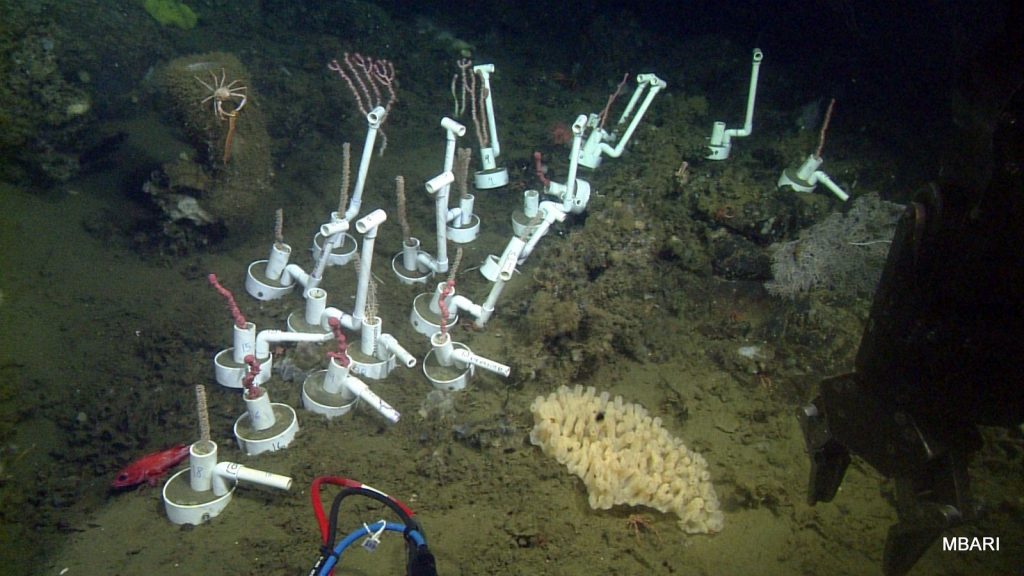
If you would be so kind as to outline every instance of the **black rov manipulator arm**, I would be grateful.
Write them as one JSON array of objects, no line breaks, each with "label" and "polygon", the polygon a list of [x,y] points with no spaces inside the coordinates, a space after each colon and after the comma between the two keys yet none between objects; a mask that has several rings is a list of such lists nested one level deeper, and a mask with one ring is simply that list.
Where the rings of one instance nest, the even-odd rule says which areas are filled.
[{"label": "black rov manipulator arm", "polygon": [[811,461],[809,503],[833,500],[853,453],[896,482],[898,523],[890,527],[883,556],[886,575],[905,575],[946,529],[977,519],[982,509],[971,497],[967,463],[982,444],[977,425],[1018,426],[1024,418],[1024,270],[1024,93],[1018,86],[991,134],[990,180],[928,190],[918,195],[901,218],[856,359],[855,372],[822,381],[817,398],[797,412]]}]

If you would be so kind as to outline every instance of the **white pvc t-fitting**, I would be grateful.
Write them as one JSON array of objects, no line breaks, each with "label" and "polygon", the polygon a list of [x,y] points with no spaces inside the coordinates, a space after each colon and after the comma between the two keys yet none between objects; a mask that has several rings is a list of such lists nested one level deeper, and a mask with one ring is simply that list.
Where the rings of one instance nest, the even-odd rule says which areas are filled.
[{"label": "white pvc t-fitting", "polygon": [[445,130],[454,134],[459,137],[463,137],[466,131],[466,127],[458,122],[448,117],[444,117],[441,121],[441,125]]},{"label": "white pvc t-fitting", "polygon": [[425,185],[426,191],[430,194],[434,194],[443,189],[454,182],[454,174],[450,171],[446,171],[427,181]]},{"label": "white pvc t-fitting", "polygon": [[355,225],[356,230],[361,234],[365,234],[367,231],[377,227],[385,221],[387,217],[385,211],[381,209],[377,209],[357,221]]}]

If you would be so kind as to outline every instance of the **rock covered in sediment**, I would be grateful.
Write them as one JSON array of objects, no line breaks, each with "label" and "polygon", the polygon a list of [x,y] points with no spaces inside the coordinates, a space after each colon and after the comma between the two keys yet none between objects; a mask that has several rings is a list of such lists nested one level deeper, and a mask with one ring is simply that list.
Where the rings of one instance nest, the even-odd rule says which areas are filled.
[{"label": "rock covered in sediment", "polygon": [[[183,154],[163,167],[167,179],[160,186],[166,193],[193,197],[204,211],[229,229],[238,229],[260,216],[269,192],[273,175],[270,141],[251,73],[232,53],[215,52],[188,56],[172,60],[158,72],[159,105],[183,130],[193,148],[192,153]],[[217,112],[213,91],[221,87],[229,89],[232,95],[221,102],[221,113]],[[246,103],[240,109],[243,95]]]}]

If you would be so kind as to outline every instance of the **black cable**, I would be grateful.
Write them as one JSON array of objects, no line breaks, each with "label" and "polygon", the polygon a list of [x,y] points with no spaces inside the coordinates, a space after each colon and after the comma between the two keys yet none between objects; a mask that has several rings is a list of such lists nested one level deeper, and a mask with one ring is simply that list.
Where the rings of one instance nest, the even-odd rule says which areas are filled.
[{"label": "black cable", "polygon": [[337,523],[342,501],[349,496],[355,494],[362,495],[382,503],[395,513],[406,527],[404,535],[406,542],[410,567],[414,561],[425,563],[429,561],[430,568],[409,573],[426,576],[432,573],[433,561],[433,556],[425,546],[418,546],[409,534],[410,530],[418,532],[425,541],[425,536],[417,521],[410,516],[396,503],[390,498],[374,490],[361,487],[359,488],[345,488],[338,493],[333,500],[328,521],[327,543],[320,552],[325,555],[331,555],[336,544]]}]

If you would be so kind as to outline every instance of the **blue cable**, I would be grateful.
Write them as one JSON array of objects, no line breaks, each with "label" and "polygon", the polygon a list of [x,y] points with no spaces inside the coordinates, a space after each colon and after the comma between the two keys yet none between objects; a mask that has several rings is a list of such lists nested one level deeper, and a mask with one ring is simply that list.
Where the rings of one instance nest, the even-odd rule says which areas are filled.
[{"label": "blue cable", "polygon": [[[340,559],[344,551],[353,543],[361,537],[379,532],[380,526],[380,522],[375,522],[372,524],[363,526],[350,533],[335,548],[332,555],[327,558],[322,566],[318,576],[327,576]],[[405,533],[407,528],[404,524],[389,522],[384,522],[384,529],[387,531]],[[417,546],[423,546],[426,542],[422,535],[417,530],[409,530],[409,536],[415,542]]]}]

